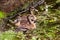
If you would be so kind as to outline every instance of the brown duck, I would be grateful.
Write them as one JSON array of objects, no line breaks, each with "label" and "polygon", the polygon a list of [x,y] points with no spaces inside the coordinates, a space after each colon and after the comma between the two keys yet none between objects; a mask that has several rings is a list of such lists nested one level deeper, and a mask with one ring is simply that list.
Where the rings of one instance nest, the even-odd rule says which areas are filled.
[{"label": "brown duck", "polygon": [[14,19],[14,22],[17,27],[17,29],[24,31],[26,31],[27,28],[29,30],[36,29],[36,25],[35,21],[36,23],[36,18],[32,11],[31,10],[31,14],[20,16],[19,15],[15,21]]}]

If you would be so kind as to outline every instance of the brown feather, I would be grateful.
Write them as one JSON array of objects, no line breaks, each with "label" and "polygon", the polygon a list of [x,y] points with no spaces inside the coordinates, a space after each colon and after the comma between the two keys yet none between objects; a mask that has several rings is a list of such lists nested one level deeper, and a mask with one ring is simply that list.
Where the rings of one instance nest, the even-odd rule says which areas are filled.
[{"label": "brown feather", "polygon": [[[28,19],[30,20],[32,20],[30,19],[31,17],[30,17],[31,16],[31,14],[28,15],[26,16],[26,15],[23,15],[22,17],[18,16],[18,19],[16,19],[18,21],[15,24],[18,28],[25,28],[31,30],[31,29],[36,29],[36,23],[33,22],[34,20],[33,21],[30,21],[31,23],[29,23]],[[35,17],[32,15],[32,17]],[[30,15],[30,16],[29,15]],[[29,17],[28,17],[29,16]],[[20,18],[19,17],[20,17]],[[27,17],[28,17],[28,18]],[[30,17],[30,18],[29,17]],[[34,19],[34,18],[33,18]]]}]

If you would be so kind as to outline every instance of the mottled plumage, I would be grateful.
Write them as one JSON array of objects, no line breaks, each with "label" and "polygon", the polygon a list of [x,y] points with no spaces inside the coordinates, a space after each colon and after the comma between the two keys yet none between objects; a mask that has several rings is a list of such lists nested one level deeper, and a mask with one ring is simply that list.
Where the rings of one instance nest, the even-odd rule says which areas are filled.
[{"label": "mottled plumage", "polygon": [[[28,29],[28,30],[31,30],[31,29],[36,29],[36,24],[35,21],[36,21],[36,17],[34,15],[30,14],[26,16],[26,15],[24,15],[20,17],[19,15],[16,20],[14,20],[15,24],[17,26],[18,29],[22,30],[22,29]],[[21,28],[23,28],[21,29]],[[25,30],[24,31],[25,31]]]}]

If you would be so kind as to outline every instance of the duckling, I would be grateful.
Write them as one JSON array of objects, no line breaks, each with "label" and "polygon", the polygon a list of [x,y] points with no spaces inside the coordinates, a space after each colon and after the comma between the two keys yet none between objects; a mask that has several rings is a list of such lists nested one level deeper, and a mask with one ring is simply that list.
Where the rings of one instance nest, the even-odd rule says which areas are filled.
[{"label": "duckling", "polygon": [[34,14],[33,15],[33,11],[31,11],[31,14],[20,16],[19,15],[15,21],[14,19],[14,22],[16,26],[16,27],[18,30],[22,30],[23,31],[36,29],[36,18]]}]

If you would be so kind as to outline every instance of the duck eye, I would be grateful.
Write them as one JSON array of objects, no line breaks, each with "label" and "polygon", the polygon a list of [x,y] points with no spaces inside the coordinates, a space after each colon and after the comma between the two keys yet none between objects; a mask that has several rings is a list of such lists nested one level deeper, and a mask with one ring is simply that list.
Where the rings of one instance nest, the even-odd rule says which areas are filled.
[{"label": "duck eye", "polygon": [[32,18],[31,21],[34,21]]},{"label": "duck eye", "polygon": [[36,21],[35,19],[34,23],[38,22]]}]

